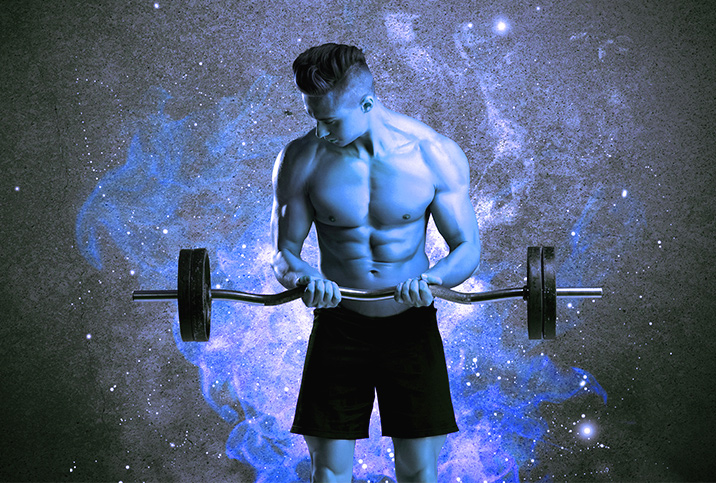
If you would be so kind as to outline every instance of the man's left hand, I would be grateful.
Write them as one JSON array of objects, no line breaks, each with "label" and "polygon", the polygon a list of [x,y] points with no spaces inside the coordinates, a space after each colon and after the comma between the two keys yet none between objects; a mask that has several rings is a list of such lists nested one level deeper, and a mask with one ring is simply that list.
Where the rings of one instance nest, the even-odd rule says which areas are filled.
[{"label": "man's left hand", "polygon": [[442,285],[442,280],[438,277],[424,273],[419,277],[409,279],[396,286],[394,297],[395,301],[416,307],[428,306],[433,303],[434,298],[429,288],[428,284],[438,285]]}]

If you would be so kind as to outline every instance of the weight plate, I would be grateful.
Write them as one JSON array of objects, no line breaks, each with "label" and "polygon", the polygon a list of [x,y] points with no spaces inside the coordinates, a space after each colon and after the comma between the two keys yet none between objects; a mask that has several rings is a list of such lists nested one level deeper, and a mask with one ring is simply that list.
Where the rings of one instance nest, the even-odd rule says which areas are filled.
[{"label": "weight plate", "polygon": [[197,249],[182,249],[179,256],[177,296],[181,339],[186,342],[197,341],[208,341],[210,332],[211,299],[210,284],[210,268],[209,259],[206,249],[201,248]]},{"label": "weight plate", "polygon": [[180,330],[180,334],[183,341],[187,342],[194,341],[194,337],[192,327],[192,299],[191,295],[192,261],[193,250],[189,249],[181,249],[178,261],[177,296]]},{"label": "weight plate", "polygon": [[527,283],[528,295],[527,299],[528,311],[528,335],[529,339],[541,339],[543,328],[543,306],[542,283],[542,262],[541,247],[528,247],[527,266]]},{"label": "weight plate", "polygon": [[190,291],[191,303],[191,324],[194,341],[199,341],[203,342],[209,340],[211,308],[210,266],[208,254],[205,248],[193,249],[191,264],[191,287]]},{"label": "weight plate", "polygon": [[556,339],[556,304],[557,300],[556,291],[556,283],[555,252],[554,247],[542,247],[542,295],[543,321],[542,330],[544,339]]}]

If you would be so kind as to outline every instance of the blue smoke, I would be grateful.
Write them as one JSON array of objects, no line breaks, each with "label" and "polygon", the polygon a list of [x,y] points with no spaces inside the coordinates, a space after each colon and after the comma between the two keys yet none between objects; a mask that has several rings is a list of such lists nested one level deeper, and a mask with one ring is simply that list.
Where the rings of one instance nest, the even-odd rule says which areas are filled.
[{"label": "blue smoke", "polygon": [[[210,249],[213,287],[265,293],[280,291],[270,267],[271,242],[268,228],[271,202],[270,173],[275,155],[293,136],[258,136],[252,132],[252,112],[273,109],[266,100],[275,86],[271,76],[262,76],[244,94],[223,99],[214,107],[174,121],[163,110],[170,96],[159,87],[148,92],[153,107],[137,127],[128,150],[126,163],[103,177],[78,213],[76,231],[79,249],[90,264],[101,270],[103,246],[114,243],[134,266],[138,288],[175,288],[178,249],[200,245]],[[507,304],[462,306],[440,303],[439,311],[460,433],[450,436],[439,467],[447,481],[518,481],[520,467],[536,457],[537,445],[550,444],[547,424],[538,412],[542,402],[558,403],[583,393],[593,393],[606,400],[606,393],[589,373],[577,368],[559,369],[545,355],[529,355],[504,341],[502,323],[510,310]],[[298,302],[267,308],[215,300],[212,310],[212,337],[209,343],[185,343],[180,340],[177,319],[173,325],[177,348],[200,372],[202,394],[212,409],[233,427],[226,444],[227,455],[255,467],[258,482],[308,480],[308,457],[302,438],[289,434],[311,323],[311,313]],[[375,411],[371,424],[371,439],[357,443],[355,476],[358,481],[392,481],[393,455],[390,439],[379,438],[378,415]],[[558,275],[570,282],[571,266],[581,265],[583,254],[603,240],[591,224],[597,212],[608,206],[600,190],[587,205],[574,231],[572,251]],[[491,289],[491,279],[499,270],[484,270],[480,279],[470,279],[463,290]],[[316,258],[316,241],[309,239],[303,253],[308,260]],[[431,228],[428,244],[435,245],[438,237]],[[513,215],[490,211],[495,220]],[[518,189],[529,182],[527,177],[516,181]],[[430,254],[432,258],[441,255],[439,247]],[[474,198],[484,205],[496,201]]]}]

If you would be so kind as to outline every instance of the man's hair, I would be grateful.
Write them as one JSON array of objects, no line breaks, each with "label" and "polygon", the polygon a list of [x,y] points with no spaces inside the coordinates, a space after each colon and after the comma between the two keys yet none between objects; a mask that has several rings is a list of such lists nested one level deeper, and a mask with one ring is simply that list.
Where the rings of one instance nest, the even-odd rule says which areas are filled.
[{"label": "man's hair", "polygon": [[338,86],[343,85],[348,73],[367,73],[370,77],[370,83],[369,90],[373,91],[372,77],[367,65],[364,53],[357,47],[341,44],[328,43],[310,48],[297,57],[293,64],[293,68],[296,84],[300,91],[311,96],[323,96]]}]

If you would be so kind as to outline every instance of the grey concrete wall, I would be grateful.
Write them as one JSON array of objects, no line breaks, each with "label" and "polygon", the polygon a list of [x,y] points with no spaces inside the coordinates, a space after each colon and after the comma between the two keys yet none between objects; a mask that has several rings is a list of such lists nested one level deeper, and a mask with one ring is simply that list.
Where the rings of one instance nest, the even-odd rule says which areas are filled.
[{"label": "grey concrete wall", "polygon": [[[305,453],[300,439],[286,432],[310,318],[300,304],[280,309],[239,308],[216,302],[213,344],[199,349],[176,341],[176,307],[170,303],[137,304],[128,295],[137,288],[172,288],[178,248],[207,245],[224,286],[268,292],[279,290],[267,267],[271,164],[282,144],[312,127],[292,84],[290,62],[305,48],[328,40],[356,44],[366,51],[382,99],[388,106],[423,121],[457,141],[470,159],[473,203],[480,221],[484,246],[483,263],[469,287],[489,288],[522,284],[526,245],[556,245],[562,283],[604,286],[604,299],[561,305],[557,340],[526,341],[523,303],[474,308],[469,317],[443,304],[441,328],[452,365],[463,355],[467,373],[454,376],[453,393],[462,418],[483,399],[464,386],[506,388],[484,381],[491,373],[522,374],[528,361],[547,360],[562,375],[576,367],[589,374],[589,393],[545,403],[529,414],[550,429],[526,445],[513,428],[494,430],[528,452],[499,446],[493,454],[518,455],[506,478],[564,481],[708,481],[716,479],[714,462],[714,234],[715,16],[711,2],[623,1],[469,2],[367,1],[159,2],[3,2],[0,8],[0,152],[2,399],[0,480],[6,481],[247,481],[305,477]],[[489,447],[482,430],[466,426],[446,451],[468,459],[446,466],[445,481],[470,481],[481,473]],[[272,431],[231,433],[249,421],[277,421]],[[364,479],[384,474],[380,457],[366,456]],[[256,439],[238,444],[242,457],[225,449],[229,435]],[[528,390],[521,386],[507,401],[524,402]],[[482,423],[502,427],[481,405]],[[597,432],[589,439],[579,432],[589,420]],[[370,456],[379,434],[358,450]],[[509,28],[504,32],[492,30],[499,15]],[[220,373],[224,390],[210,387]],[[491,367],[470,367],[472,358]]]}]

